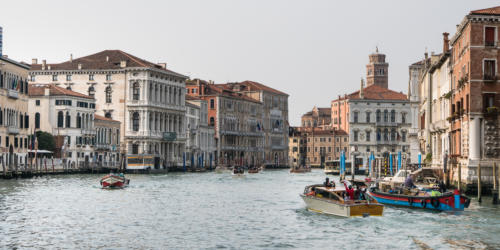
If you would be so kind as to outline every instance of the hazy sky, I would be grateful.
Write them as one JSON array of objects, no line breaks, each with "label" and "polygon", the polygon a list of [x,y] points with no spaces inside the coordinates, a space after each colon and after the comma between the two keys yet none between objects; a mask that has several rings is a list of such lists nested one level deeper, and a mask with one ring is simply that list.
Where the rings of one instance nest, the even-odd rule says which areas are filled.
[{"label": "hazy sky", "polygon": [[252,80],[265,84],[289,94],[289,118],[291,125],[299,125],[301,115],[316,106],[329,106],[331,100],[341,94],[353,92],[359,88],[360,77],[364,77],[369,54],[375,51],[377,45],[389,63],[389,88],[406,93],[408,81],[408,65],[423,58],[425,48],[436,53],[442,52],[442,32],[448,32],[453,35],[457,25],[470,10],[493,7],[496,1],[469,0],[429,1],[372,1],[304,1],[210,0],[194,1],[148,1],[144,0],[128,1],[89,0],[81,1],[49,1],[1,0],[0,5],[0,24],[4,31],[4,53],[13,59],[31,62],[31,58],[46,59],[50,64],[68,60],[71,53],[75,58],[108,49],[119,49],[153,62],[167,62],[168,68],[191,77],[220,82]]}]

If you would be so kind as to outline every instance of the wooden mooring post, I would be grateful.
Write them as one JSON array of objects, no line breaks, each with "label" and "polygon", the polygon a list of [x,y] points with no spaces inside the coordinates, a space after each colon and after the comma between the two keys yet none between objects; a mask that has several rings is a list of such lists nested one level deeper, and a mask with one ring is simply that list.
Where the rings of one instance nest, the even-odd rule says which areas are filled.
[{"label": "wooden mooring post", "polygon": [[494,204],[498,204],[499,196],[499,190],[497,189],[499,185],[497,179],[497,175],[498,171],[497,170],[497,165],[495,161],[493,164],[493,182],[492,199],[492,203]]},{"label": "wooden mooring post", "polygon": [[481,166],[482,165],[478,164],[477,171],[477,178],[478,188],[477,186],[478,190],[477,192],[478,198],[478,202],[480,203],[482,199],[481,195],[482,191],[481,186]]},{"label": "wooden mooring post", "polygon": [[457,172],[458,176],[458,181],[457,186],[458,184],[458,190],[461,191],[461,165],[462,164],[458,163],[458,174]]}]

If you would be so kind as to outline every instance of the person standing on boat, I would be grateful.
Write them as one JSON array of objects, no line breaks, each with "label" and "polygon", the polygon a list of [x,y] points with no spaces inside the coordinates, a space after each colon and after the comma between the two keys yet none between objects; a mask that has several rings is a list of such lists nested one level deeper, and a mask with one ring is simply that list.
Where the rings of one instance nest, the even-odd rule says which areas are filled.
[{"label": "person standing on boat", "polygon": [[354,200],[354,190],[351,184],[347,181],[343,181],[343,183],[345,187],[346,192],[350,200]]},{"label": "person standing on boat", "polygon": [[405,187],[411,189],[411,188],[415,188],[416,187],[413,182],[413,174],[410,174],[406,179],[404,185]]}]

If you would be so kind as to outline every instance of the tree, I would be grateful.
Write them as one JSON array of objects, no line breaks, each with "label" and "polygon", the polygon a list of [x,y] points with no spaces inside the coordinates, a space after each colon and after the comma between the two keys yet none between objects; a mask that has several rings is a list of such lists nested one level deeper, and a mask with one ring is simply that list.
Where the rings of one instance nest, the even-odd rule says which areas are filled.
[{"label": "tree", "polygon": [[38,144],[38,148],[39,150],[43,150],[54,151],[55,147],[55,141],[53,135],[49,133],[42,131],[37,131],[36,133]]}]

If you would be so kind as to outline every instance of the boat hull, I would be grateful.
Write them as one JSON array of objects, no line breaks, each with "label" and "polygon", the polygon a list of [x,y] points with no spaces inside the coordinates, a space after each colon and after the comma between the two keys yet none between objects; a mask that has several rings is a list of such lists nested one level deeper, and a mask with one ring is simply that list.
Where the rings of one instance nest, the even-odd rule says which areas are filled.
[{"label": "boat hull", "polygon": [[129,179],[127,179],[123,177],[113,175],[109,175],[104,177],[101,179],[101,184],[102,188],[122,188],[126,187],[129,183]]},{"label": "boat hull", "polygon": [[290,173],[304,173],[311,172],[311,169],[294,169],[290,170]]},{"label": "boat hull", "polygon": [[354,204],[348,205],[336,203],[325,199],[301,194],[301,196],[309,210],[320,213],[339,216],[343,217],[347,217],[364,216],[362,217],[371,216],[383,216],[383,205],[375,203],[367,204]]},{"label": "boat hull", "polygon": [[407,207],[416,208],[420,208],[432,210],[443,211],[462,211],[467,208],[471,200],[465,196],[451,193],[446,193],[440,196],[412,196],[396,194],[392,194],[383,192],[375,191],[370,191],[369,194],[380,203],[390,205]]}]

